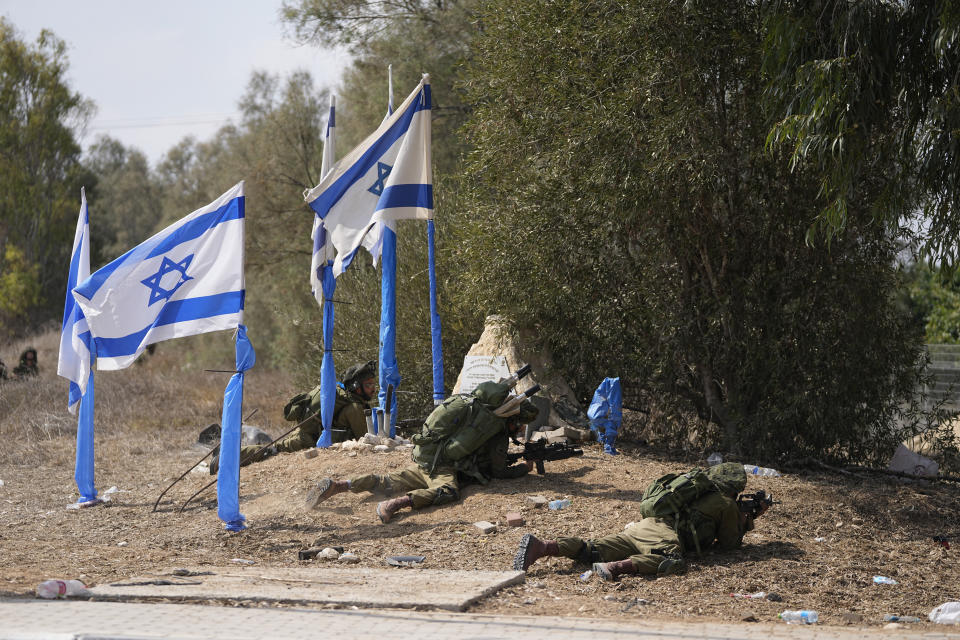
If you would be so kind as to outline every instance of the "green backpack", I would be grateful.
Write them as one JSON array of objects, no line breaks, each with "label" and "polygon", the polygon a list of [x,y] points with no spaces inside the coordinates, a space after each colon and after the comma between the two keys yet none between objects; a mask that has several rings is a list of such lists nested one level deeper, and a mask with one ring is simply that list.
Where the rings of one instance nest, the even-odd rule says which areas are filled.
[{"label": "green backpack", "polygon": [[698,467],[682,474],[669,473],[653,481],[646,489],[642,495],[639,510],[642,517],[662,518],[682,514],[691,504],[704,495],[712,491],[717,491],[717,488],[706,472]]},{"label": "green backpack", "polygon": [[484,382],[470,395],[457,395],[447,399],[428,416],[420,432],[410,439],[414,445],[413,460],[431,474],[441,460],[448,463],[456,461],[468,455],[503,427],[503,420],[494,416],[490,410],[503,403],[509,392],[509,386],[500,383]]},{"label": "green backpack", "polygon": [[[300,422],[314,415],[320,416],[321,404],[321,389],[319,385],[309,392],[297,394],[285,405],[283,411],[284,419],[288,421]],[[337,388],[335,399],[334,415],[333,420],[335,421],[341,410],[351,403]]]}]

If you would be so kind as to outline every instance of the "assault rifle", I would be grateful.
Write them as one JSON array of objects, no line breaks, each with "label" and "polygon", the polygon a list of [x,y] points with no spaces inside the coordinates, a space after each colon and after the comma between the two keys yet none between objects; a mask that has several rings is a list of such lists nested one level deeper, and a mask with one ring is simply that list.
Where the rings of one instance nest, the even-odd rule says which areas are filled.
[{"label": "assault rifle", "polygon": [[555,461],[583,455],[583,450],[566,443],[557,443],[549,444],[544,440],[525,443],[523,451],[507,454],[508,463],[512,464],[521,459],[535,462],[537,473],[543,475],[545,472],[544,461]]},{"label": "assault rifle", "polygon": [[757,517],[768,508],[774,504],[780,504],[780,502],[774,500],[771,494],[767,494],[762,489],[752,494],[741,494],[737,499],[737,503],[739,510],[753,518]]}]

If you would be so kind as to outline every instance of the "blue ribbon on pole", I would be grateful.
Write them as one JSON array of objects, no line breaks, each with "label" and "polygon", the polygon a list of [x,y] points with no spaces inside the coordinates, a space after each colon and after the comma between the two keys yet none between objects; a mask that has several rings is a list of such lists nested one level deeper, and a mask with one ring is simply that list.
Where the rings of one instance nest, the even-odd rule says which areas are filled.
[{"label": "blue ribbon on pole", "polygon": [[[384,225],[381,260],[382,272],[381,295],[381,313],[379,343],[379,407],[385,411],[389,411],[391,415],[389,430],[390,438],[395,436],[397,416],[397,393],[401,380],[397,364],[395,347],[396,339],[396,245],[397,241],[396,234],[390,227]],[[390,408],[385,407],[387,385],[392,385],[394,390]],[[378,425],[378,435],[385,435],[386,425]]]},{"label": "blue ribbon on pole", "polygon": [[431,330],[432,361],[433,369],[433,394],[434,404],[438,405],[445,399],[444,382],[444,373],[442,349],[442,328],[437,306],[437,287],[435,261],[435,231],[434,222],[431,218],[427,223],[428,253],[428,263],[430,298]]},{"label": "blue ribbon on pole", "polygon": [[255,365],[255,352],[246,334],[246,327],[242,324],[237,327],[236,342],[236,372],[227,384],[224,395],[217,491],[218,507],[218,517],[226,523],[226,530],[239,531],[246,529],[245,518],[239,511],[239,460],[242,424],[244,373]]},{"label": "blue ribbon on pole", "polygon": [[322,268],[321,281],[324,297],[322,326],[324,350],[321,367],[321,409],[322,431],[316,444],[317,447],[328,448],[332,443],[332,421],[335,407],[336,395],[336,376],[332,351],[334,319],[333,297],[336,286],[336,281],[333,274],[333,261],[328,261]]},{"label": "blue ribbon on pole", "polygon": [[91,367],[86,390],[81,399],[78,414],[77,444],[75,470],[75,479],[80,495],[77,503],[93,502],[98,500],[94,482],[95,471],[94,464],[94,375]]}]

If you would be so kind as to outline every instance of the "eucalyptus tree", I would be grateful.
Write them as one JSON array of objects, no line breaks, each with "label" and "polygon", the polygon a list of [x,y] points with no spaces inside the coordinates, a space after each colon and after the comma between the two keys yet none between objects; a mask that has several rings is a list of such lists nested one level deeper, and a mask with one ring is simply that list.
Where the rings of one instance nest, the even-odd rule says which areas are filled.
[{"label": "eucalyptus tree", "polygon": [[[584,399],[605,375],[621,375],[630,404],[641,404],[681,437],[771,460],[810,456],[877,461],[911,428],[899,421],[915,390],[920,335],[913,323],[891,303],[898,279],[893,259],[900,244],[897,227],[869,224],[869,215],[856,215],[830,244],[806,245],[805,234],[818,212],[819,180],[764,146],[770,122],[761,108],[766,85],[762,70],[768,4],[707,0],[624,3],[607,0],[491,0],[483,4],[465,83],[468,102],[476,106],[467,129],[472,150],[463,187],[466,205],[453,228],[461,231],[453,241],[462,276],[451,289],[467,305],[509,313],[521,326],[536,328]],[[848,207],[862,214],[885,185],[871,179],[857,185]],[[675,419],[691,411],[699,418],[691,424]]]}]

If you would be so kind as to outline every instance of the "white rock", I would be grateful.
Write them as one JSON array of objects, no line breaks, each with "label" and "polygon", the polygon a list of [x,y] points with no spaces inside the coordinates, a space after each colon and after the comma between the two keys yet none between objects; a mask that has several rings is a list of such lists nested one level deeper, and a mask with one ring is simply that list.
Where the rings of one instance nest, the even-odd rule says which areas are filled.
[{"label": "white rock", "polygon": [[360,558],[356,555],[351,552],[345,552],[339,556],[338,561],[341,562],[351,564],[359,562]]},{"label": "white rock", "polygon": [[323,549],[317,556],[318,559],[329,560],[336,560],[340,557],[340,553],[336,549],[329,547]]},{"label": "white rock", "polygon": [[383,444],[380,444],[373,447],[374,452],[381,453],[385,453],[390,451],[391,447],[387,445]]}]

